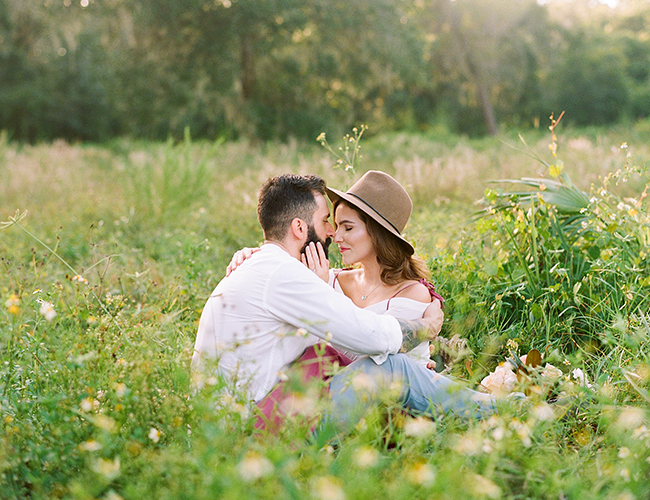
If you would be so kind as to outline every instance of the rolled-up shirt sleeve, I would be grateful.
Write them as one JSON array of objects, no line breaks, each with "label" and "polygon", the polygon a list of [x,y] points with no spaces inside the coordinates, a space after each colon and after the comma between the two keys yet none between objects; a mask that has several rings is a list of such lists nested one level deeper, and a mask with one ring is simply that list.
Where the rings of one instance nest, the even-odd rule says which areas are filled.
[{"label": "rolled-up shirt sleeve", "polygon": [[283,266],[277,270],[269,281],[266,292],[266,303],[269,311],[280,320],[298,328],[303,328],[310,333],[331,343],[335,346],[362,355],[376,355],[396,353],[401,348],[402,336],[400,325],[396,318],[386,315],[380,315],[358,307],[347,297],[337,292],[296,260],[296,265],[291,264]]}]

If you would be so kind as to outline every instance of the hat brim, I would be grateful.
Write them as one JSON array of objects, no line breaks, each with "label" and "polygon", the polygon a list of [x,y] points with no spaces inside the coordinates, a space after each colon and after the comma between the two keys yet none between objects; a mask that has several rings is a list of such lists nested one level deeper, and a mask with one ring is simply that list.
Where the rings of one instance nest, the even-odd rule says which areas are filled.
[{"label": "hat brim", "polygon": [[393,235],[398,238],[399,241],[407,247],[412,255],[414,252],[414,247],[401,235],[399,231],[378,212],[371,206],[359,198],[349,193],[344,192],[331,188],[326,187],[326,192],[332,203],[336,203],[340,199],[359,209],[375,221]]}]

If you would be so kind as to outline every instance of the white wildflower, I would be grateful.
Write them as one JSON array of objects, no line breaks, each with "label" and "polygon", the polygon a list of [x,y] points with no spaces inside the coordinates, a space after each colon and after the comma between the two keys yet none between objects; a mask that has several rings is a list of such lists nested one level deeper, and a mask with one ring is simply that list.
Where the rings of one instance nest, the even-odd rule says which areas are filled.
[{"label": "white wildflower", "polygon": [[501,488],[489,479],[481,475],[475,474],[468,483],[471,485],[472,492],[477,496],[486,496],[493,499],[500,498],[501,496]]},{"label": "white wildflower", "polygon": [[120,472],[120,460],[118,456],[114,460],[104,459],[101,458],[94,461],[92,467],[94,471],[104,476],[108,479],[111,480],[119,476]]},{"label": "white wildflower", "polygon": [[404,432],[407,436],[418,437],[424,437],[431,434],[435,431],[435,423],[431,419],[423,417],[414,417],[407,420],[404,426]]},{"label": "white wildflower", "polygon": [[88,280],[82,276],[78,274],[73,277],[70,279],[74,282],[82,283],[83,284],[88,285]]},{"label": "white wildflower", "polygon": [[52,304],[51,303],[46,301],[42,301],[41,306],[39,310],[40,314],[44,316],[47,321],[51,321],[55,318],[57,314]]},{"label": "white wildflower", "polygon": [[378,463],[380,456],[379,452],[371,447],[366,445],[358,448],[354,451],[353,458],[354,463],[357,467],[362,469],[369,468],[374,466]]},{"label": "white wildflower", "polygon": [[248,482],[256,480],[270,474],[273,470],[273,464],[265,457],[256,452],[248,452],[237,466],[237,469],[242,479]]},{"label": "white wildflower", "polygon": [[79,449],[83,451],[89,451],[89,452],[101,450],[102,446],[101,444],[94,440],[89,440],[82,443],[79,445]]},{"label": "white wildflower", "polygon": [[590,384],[586,377],[586,376],[583,371],[579,368],[575,368],[572,372],[572,377],[577,381],[578,381],[581,386],[585,387],[592,388],[592,384]]},{"label": "white wildflower", "polygon": [[535,419],[539,421],[550,421],[556,418],[552,406],[546,403],[541,404],[537,405],[532,409],[532,413]]},{"label": "white wildflower", "polygon": [[312,481],[312,495],[320,500],[345,500],[346,496],[338,479],[330,476],[318,477]]},{"label": "white wildflower", "polygon": [[416,463],[412,468],[407,471],[407,476],[410,482],[417,485],[430,485],[434,482],[436,477],[435,472],[433,468],[430,464],[426,463]]},{"label": "white wildflower", "polygon": [[161,436],[160,431],[153,427],[149,430],[148,438],[155,443],[159,442]]}]

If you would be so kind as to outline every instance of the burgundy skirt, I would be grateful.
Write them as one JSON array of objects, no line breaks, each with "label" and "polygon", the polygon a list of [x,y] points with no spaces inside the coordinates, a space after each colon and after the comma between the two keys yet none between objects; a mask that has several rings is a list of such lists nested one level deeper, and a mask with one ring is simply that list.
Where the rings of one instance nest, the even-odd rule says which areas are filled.
[{"label": "burgundy skirt", "polygon": [[[350,364],[352,360],[328,344],[320,343],[306,349],[302,355],[289,369],[288,375],[290,379],[297,379],[305,384],[318,380],[327,381],[335,365],[346,366]],[[300,404],[297,404],[297,396],[288,386],[288,382],[280,381],[270,393],[257,403],[257,418],[255,424],[255,429],[276,433],[282,426],[286,417],[295,412],[296,408],[300,408]]]}]

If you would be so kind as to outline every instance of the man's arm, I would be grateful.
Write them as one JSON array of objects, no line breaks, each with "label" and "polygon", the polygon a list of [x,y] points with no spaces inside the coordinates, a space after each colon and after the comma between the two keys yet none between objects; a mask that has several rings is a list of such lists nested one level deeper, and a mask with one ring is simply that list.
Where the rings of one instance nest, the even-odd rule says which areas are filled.
[{"label": "man's arm", "polygon": [[444,318],[444,314],[442,310],[440,301],[435,299],[427,308],[422,319],[412,320],[406,320],[398,319],[402,333],[402,351],[409,351],[422,342],[435,339],[440,333]]}]

